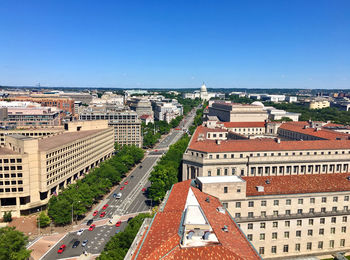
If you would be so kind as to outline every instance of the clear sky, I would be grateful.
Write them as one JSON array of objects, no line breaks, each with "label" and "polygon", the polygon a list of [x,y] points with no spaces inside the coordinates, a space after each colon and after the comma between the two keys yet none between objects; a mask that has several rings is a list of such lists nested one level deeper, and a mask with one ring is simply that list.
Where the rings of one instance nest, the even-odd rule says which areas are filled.
[{"label": "clear sky", "polygon": [[350,88],[350,0],[290,0],[224,1],[218,0],[198,1],[184,0],[135,1],[43,0],[0,0],[0,85],[22,85],[33,86],[40,82],[42,86],[93,87],[104,87],[177,88],[188,87],[199,88],[203,80],[209,88],[229,87],[268,88]]}]

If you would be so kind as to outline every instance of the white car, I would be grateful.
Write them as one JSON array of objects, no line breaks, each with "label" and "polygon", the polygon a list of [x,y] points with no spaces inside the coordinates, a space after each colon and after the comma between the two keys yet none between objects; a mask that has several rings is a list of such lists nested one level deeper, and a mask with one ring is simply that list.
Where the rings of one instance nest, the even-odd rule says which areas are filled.
[{"label": "white car", "polygon": [[79,229],[81,230],[77,231],[77,235],[80,236],[84,231],[84,229]]},{"label": "white car", "polygon": [[120,199],[122,197],[122,193],[118,193],[116,197],[116,199]]}]

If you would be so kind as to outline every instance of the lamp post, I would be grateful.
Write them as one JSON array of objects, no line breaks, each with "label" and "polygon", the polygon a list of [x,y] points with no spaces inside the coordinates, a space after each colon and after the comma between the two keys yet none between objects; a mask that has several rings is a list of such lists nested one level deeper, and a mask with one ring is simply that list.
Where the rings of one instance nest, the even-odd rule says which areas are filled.
[{"label": "lamp post", "polygon": [[[40,213],[39,213],[38,220],[38,234],[40,237]],[[40,212],[40,209],[37,209],[37,213],[38,212]]]},{"label": "lamp post", "polygon": [[[72,225],[74,220],[73,215],[74,217],[73,212],[74,212],[73,208],[75,201],[74,202],[73,200],[72,207]],[[80,203],[80,201],[76,201],[76,202]]]}]

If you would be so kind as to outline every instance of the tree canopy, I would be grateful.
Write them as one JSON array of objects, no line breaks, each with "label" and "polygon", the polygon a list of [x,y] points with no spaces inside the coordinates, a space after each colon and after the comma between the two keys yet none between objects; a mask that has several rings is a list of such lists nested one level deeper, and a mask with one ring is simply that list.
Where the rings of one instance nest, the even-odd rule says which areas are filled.
[{"label": "tree canopy", "polygon": [[28,238],[21,232],[17,230],[16,231],[14,227],[3,227],[5,228],[0,228],[0,260],[24,260],[29,258],[30,257],[30,253],[31,251],[26,249],[26,245],[28,242]]}]

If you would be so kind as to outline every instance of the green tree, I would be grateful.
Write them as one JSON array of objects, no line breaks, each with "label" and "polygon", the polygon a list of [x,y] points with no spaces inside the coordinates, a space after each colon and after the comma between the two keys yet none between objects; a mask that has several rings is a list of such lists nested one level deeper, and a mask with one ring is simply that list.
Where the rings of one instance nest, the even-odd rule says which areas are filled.
[{"label": "green tree", "polygon": [[51,220],[47,214],[46,214],[43,210],[38,217],[37,220],[37,225],[39,228],[39,224],[41,229],[42,228],[49,226],[51,222]]},{"label": "green tree", "polygon": [[9,212],[4,212],[3,218],[4,222],[11,222],[12,220],[12,215],[11,211],[7,211]]},{"label": "green tree", "polygon": [[0,228],[0,260],[24,260],[29,258],[30,256],[31,251],[26,249],[26,247],[25,247],[28,242],[28,238],[21,232],[17,231],[14,227],[3,227],[5,228]]}]

